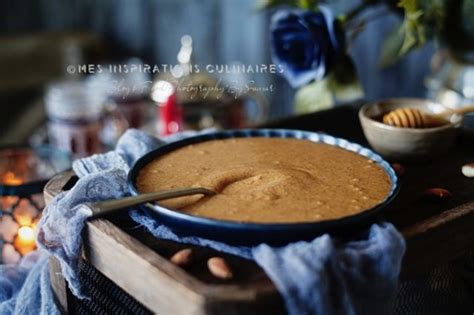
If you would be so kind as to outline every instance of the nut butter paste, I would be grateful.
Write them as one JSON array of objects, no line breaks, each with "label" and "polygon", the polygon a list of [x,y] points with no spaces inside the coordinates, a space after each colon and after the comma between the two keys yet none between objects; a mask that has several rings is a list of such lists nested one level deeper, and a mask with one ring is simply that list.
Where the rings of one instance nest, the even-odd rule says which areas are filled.
[{"label": "nut butter paste", "polygon": [[339,218],[358,213],[375,206],[386,198],[390,189],[390,179],[382,168],[370,160],[355,153],[329,145],[302,140],[274,138],[235,138],[237,139],[214,140],[187,146],[176,150],[154,160],[144,167],[137,178],[137,187],[140,192],[152,192],[165,189],[193,187],[201,186],[214,190],[219,193],[209,197],[199,196],[183,197],[160,202],[161,205],[194,215],[224,220],[263,223],[286,223],[316,221]]}]

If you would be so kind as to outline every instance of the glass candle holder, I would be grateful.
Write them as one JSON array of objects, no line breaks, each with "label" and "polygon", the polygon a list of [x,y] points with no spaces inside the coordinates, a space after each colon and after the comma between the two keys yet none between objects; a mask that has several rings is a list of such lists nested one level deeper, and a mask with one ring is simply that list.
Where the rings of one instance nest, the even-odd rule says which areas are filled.
[{"label": "glass candle holder", "polygon": [[44,207],[43,189],[48,180],[56,174],[69,168],[71,164],[70,156],[66,153],[46,146],[35,148],[14,146],[14,147],[0,148],[0,263],[8,264],[17,262],[21,256],[30,252],[36,248],[35,235],[35,227],[40,217],[41,211]]}]

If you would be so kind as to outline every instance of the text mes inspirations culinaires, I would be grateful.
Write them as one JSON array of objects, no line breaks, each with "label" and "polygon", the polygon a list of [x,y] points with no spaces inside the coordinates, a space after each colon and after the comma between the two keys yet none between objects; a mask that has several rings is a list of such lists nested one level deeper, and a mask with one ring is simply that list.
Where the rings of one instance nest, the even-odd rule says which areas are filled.
[{"label": "text mes inspirations culinaires", "polygon": [[[181,65],[163,64],[111,64],[107,65],[95,64],[79,64],[75,65],[68,65],[68,71],[72,67],[74,67],[74,73],[83,74],[90,74],[106,72],[115,73],[132,73],[137,72],[155,74],[166,72],[173,72],[178,67],[182,67]],[[208,64],[207,65],[191,64],[188,69],[190,73],[199,73],[203,71],[210,73],[215,73],[219,74],[226,73],[268,73],[270,74],[283,73],[284,69],[282,65],[272,64],[239,64]]]}]

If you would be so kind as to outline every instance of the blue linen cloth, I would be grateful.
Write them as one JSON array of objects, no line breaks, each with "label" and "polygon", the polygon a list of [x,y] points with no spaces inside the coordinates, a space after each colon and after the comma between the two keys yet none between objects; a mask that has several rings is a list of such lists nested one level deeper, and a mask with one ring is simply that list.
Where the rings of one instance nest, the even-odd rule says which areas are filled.
[{"label": "blue linen cloth", "polygon": [[[390,223],[374,224],[361,239],[344,243],[325,234],[309,242],[303,241],[280,247],[273,247],[263,244],[253,247],[244,247],[232,246],[215,241],[194,237],[181,237],[162,224],[138,210],[131,210],[130,215],[132,219],[146,228],[156,237],[184,243],[201,245],[256,261],[270,277],[283,297],[289,314],[391,314],[402,257],[405,250],[404,239]],[[79,160],[73,164],[73,168],[80,179],[70,191],[59,194],[47,207],[39,224],[38,241],[39,247],[48,252],[59,260],[64,275],[72,292],[80,298],[87,298],[78,277],[78,260],[80,255],[81,233],[85,221],[92,213],[85,203],[119,197],[129,194],[126,182],[128,169],[142,155],[164,143],[164,142],[137,130],[129,130],[120,139],[115,151]],[[175,140],[176,137],[163,140]]]},{"label": "blue linen cloth", "polygon": [[11,314],[19,315],[32,314],[42,314],[55,315],[60,313],[54,301],[49,278],[48,255],[39,251],[35,251],[23,257],[18,265],[0,265],[0,314],[4,315]]}]

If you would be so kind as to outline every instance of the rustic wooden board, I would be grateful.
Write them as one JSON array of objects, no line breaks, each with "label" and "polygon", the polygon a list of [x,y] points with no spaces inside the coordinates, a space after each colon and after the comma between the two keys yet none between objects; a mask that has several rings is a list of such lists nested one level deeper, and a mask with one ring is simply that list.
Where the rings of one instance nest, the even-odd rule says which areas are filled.
[{"label": "rustic wooden board", "polygon": [[[196,261],[186,270],[176,267],[167,260],[177,250],[186,247],[193,247],[155,239],[142,228],[138,227],[125,216],[89,221],[84,237],[84,257],[96,268],[144,305],[154,312],[171,314],[255,314],[264,313],[281,314],[285,312],[281,298],[270,280],[254,262],[230,255],[222,254],[206,248],[196,248]],[[408,250],[403,262],[402,273],[404,277],[411,277],[430,270],[437,265],[460,256],[474,246],[474,180],[463,177],[459,169],[464,163],[474,160],[471,140],[462,139],[455,148],[442,159],[430,161],[421,164],[405,165],[407,172],[402,178],[402,187],[399,196],[387,211],[386,219],[394,223],[402,232],[407,242]],[[275,123],[270,126],[322,131],[365,144],[358,122],[355,108],[344,107],[337,109]],[[232,280],[224,281],[213,278],[206,269],[206,260],[215,255],[226,257],[233,268],[236,276]],[[453,191],[453,197],[443,202],[431,202],[422,197],[423,189],[432,186],[444,187]],[[72,172],[55,177],[45,188],[45,197],[49,200],[64,189],[64,185],[71,180]],[[65,295],[62,281],[53,281],[58,298]]]},{"label": "rustic wooden board", "polygon": [[[157,240],[142,228],[137,228],[125,215],[108,219],[98,219],[88,222],[84,237],[84,257],[97,269],[145,306],[157,314],[260,314],[268,312],[275,314],[284,314],[283,303],[272,282],[254,262],[231,255],[217,253],[211,249],[188,246],[167,241]],[[216,255],[225,257],[231,265],[236,276],[235,279],[227,281],[216,279],[207,271],[206,263],[209,258]],[[54,259],[50,272],[54,292],[65,310],[68,303],[64,280]],[[187,271],[177,267],[167,259],[178,250],[186,247],[195,248],[196,255],[193,263]],[[45,188],[45,198],[48,203],[75,175],[70,172],[59,175],[49,182]]]}]

